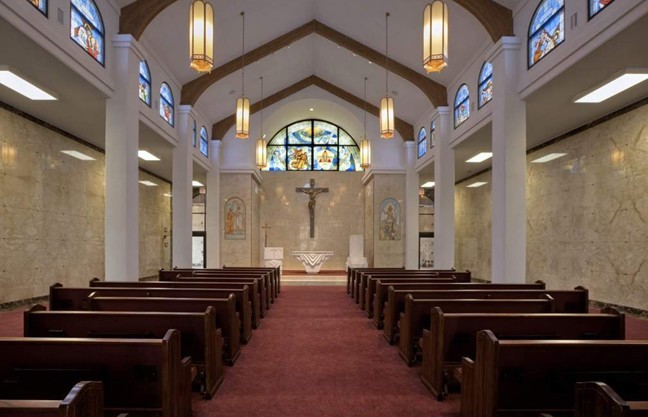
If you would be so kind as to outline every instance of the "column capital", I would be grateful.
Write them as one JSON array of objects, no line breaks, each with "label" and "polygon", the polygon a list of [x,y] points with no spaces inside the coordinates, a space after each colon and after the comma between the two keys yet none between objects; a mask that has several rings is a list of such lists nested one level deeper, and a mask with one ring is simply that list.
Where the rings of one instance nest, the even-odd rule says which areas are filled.
[{"label": "column capital", "polygon": [[433,115],[433,119],[439,116],[452,114],[451,113],[451,110],[449,106],[439,106],[441,107],[437,107],[436,110],[435,114]]},{"label": "column capital", "polygon": [[407,149],[414,148],[416,147],[416,145],[415,141],[406,141],[405,140],[404,145]]},{"label": "column capital", "polygon": [[522,47],[522,41],[518,37],[514,36],[504,36],[499,39],[488,51],[486,55],[486,60],[492,63],[499,55],[506,51],[513,51],[518,52]]},{"label": "column capital", "polygon": [[140,61],[145,60],[145,55],[142,49],[140,44],[132,35],[128,34],[115,34],[112,39],[112,46],[115,48],[123,48],[130,49],[137,57]]},{"label": "column capital", "polygon": [[191,114],[191,112],[193,108],[191,105],[179,105],[178,108],[178,114]]}]

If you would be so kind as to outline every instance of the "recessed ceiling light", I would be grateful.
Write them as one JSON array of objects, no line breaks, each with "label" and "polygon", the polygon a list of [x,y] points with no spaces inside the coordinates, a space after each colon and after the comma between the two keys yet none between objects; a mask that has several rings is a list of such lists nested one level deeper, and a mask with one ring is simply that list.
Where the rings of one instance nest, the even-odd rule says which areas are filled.
[{"label": "recessed ceiling light", "polygon": [[614,75],[611,80],[607,81],[591,90],[576,97],[575,103],[599,103],[608,99],[648,79],[648,69],[628,69]]},{"label": "recessed ceiling light", "polygon": [[309,111],[313,112],[314,110],[314,108],[309,108]]},{"label": "recessed ceiling light", "polygon": [[372,61],[368,61],[369,64],[372,64]]},{"label": "recessed ceiling light", "polygon": [[355,57],[357,56],[355,53],[351,54]]},{"label": "recessed ceiling light", "polygon": [[138,182],[140,183],[147,186],[157,186],[159,185],[151,181],[145,180],[141,181]]},{"label": "recessed ceiling light", "polygon": [[60,152],[63,153],[78,159],[86,161],[95,160],[95,158],[74,150],[64,150]]},{"label": "recessed ceiling light", "polygon": [[471,163],[479,163],[489,159],[493,156],[491,152],[482,152],[478,154],[467,160],[466,161],[466,162]]},{"label": "recessed ceiling light", "polygon": [[433,188],[435,186],[435,182],[433,181],[429,181],[420,186],[422,188]]},{"label": "recessed ceiling light", "polygon": [[466,186],[468,188],[475,188],[480,187],[487,184],[487,182],[476,182]]},{"label": "recessed ceiling light", "polygon": [[192,186],[195,187],[200,187],[204,186],[203,184],[198,181],[194,181],[196,180],[192,181]]},{"label": "recessed ceiling light", "polygon": [[146,161],[161,161],[159,160],[161,159],[156,156],[145,150],[139,150],[138,153],[139,158],[140,158]]},{"label": "recessed ceiling light", "polygon": [[535,160],[531,161],[533,163],[545,163],[562,157],[568,154],[566,153],[551,153]]},{"label": "recessed ceiling light", "polygon": [[16,70],[8,66],[0,66],[0,83],[20,94],[32,100],[58,100],[52,94],[48,93],[28,80]]},{"label": "recessed ceiling light", "polygon": [[172,196],[172,194],[168,193],[164,193],[163,196],[171,198]]}]

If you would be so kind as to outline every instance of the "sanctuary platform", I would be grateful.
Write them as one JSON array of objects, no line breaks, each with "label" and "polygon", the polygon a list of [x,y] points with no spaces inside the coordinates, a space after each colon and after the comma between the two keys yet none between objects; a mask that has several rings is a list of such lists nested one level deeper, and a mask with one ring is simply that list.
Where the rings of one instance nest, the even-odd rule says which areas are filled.
[{"label": "sanctuary platform", "polygon": [[284,270],[282,272],[281,281],[282,285],[309,286],[341,286],[346,285],[346,271],[342,270],[322,270],[316,275],[308,274],[303,270]]}]

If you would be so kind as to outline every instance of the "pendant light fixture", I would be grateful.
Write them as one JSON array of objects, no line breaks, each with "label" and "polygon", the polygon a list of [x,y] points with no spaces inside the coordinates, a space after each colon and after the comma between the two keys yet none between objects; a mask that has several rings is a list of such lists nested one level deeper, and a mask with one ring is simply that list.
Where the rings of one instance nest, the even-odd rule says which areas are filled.
[{"label": "pendant light fixture", "polygon": [[380,104],[380,124],[381,138],[386,139],[392,139],[394,136],[394,103],[393,98],[389,96],[388,79],[388,60],[389,62],[388,53],[388,24],[390,13],[386,12],[386,47],[385,51],[386,89],[385,97],[382,98]]},{"label": "pendant light fixture", "polygon": [[366,95],[367,87],[367,77],[364,77],[364,131],[364,135],[360,145],[360,166],[364,169],[370,168],[371,162],[371,151],[370,142],[367,137],[366,126],[367,126],[366,119],[366,107],[367,99]]},{"label": "pendant light fixture", "polygon": [[423,65],[427,73],[440,72],[448,66],[448,8],[446,3],[441,0],[436,0],[427,5],[424,11],[423,22]]},{"label": "pendant light fixture", "polygon": [[199,72],[208,72],[212,70],[213,66],[213,7],[208,3],[202,0],[194,0],[190,9],[190,56],[191,60],[190,67]]},{"label": "pendant light fixture", "polygon": [[236,138],[241,139],[249,139],[249,120],[250,104],[249,100],[245,95],[245,89],[244,85],[245,75],[245,36],[245,13],[241,12],[240,14],[242,18],[242,57],[241,55],[242,63],[242,84],[241,97],[237,98],[236,109]]},{"label": "pendant light fixture", "polygon": [[261,75],[260,79],[261,85],[261,97],[260,106],[261,110],[260,131],[260,136],[256,144],[256,166],[260,169],[264,169],[267,165],[267,144],[264,138],[263,127],[263,96],[264,98],[263,89],[263,78]]}]

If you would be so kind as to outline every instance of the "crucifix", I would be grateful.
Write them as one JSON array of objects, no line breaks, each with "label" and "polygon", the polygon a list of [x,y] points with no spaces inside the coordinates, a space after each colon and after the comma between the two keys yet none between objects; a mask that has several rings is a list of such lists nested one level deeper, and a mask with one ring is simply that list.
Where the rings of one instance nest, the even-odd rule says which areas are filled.
[{"label": "crucifix", "polygon": [[310,199],[309,200],[308,206],[310,218],[310,237],[314,239],[314,211],[316,203],[316,196],[321,193],[329,191],[328,187],[316,188],[314,179],[310,179],[309,187],[302,187],[296,188],[296,192],[302,192],[309,195]]},{"label": "crucifix", "polygon": [[264,247],[267,247],[267,242],[268,234],[267,230],[273,228],[269,226],[268,226],[266,221],[266,223],[263,227],[262,225],[262,229],[264,229],[265,239]]}]

